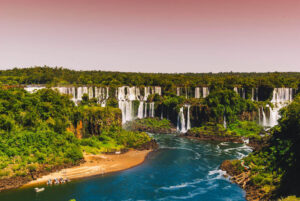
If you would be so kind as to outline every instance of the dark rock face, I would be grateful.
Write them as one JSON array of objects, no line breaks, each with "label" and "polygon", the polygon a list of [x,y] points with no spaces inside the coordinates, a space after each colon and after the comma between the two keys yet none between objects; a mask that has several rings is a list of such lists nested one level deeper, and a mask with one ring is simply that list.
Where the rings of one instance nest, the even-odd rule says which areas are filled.
[{"label": "dark rock face", "polygon": [[224,161],[223,161],[220,167],[220,169],[226,171],[227,174],[231,176],[240,174],[240,172],[233,164],[230,160],[226,160]]},{"label": "dark rock face", "polygon": [[255,151],[259,151],[260,150],[264,147],[268,146],[269,144],[269,138],[271,137],[264,137],[260,139],[253,138],[249,138],[249,142],[248,146],[252,147]]},{"label": "dark rock face", "polygon": [[152,140],[144,144],[137,148],[137,150],[154,150],[158,149],[159,146],[158,145],[156,141],[157,140],[152,139]]}]

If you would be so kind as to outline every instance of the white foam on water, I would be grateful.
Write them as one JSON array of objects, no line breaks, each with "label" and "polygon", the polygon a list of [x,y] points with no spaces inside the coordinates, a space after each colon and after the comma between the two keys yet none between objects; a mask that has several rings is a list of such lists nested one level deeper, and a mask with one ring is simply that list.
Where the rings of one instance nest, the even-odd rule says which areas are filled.
[{"label": "white foam on water", "polygon": [[[226,173],[227,172],[220,169],[214,169],[216,170],[212,170],[208,172],[208,179],[211,180],[220,179],[224,179],[224,177],[223,177]],[[210,177],[213,176],[215,177]]]},{"label": "white foam on water", "polygon": [[196,153],[194,154],[198,157],[195,159],[200,159],[201,155],[202,154],[200,154],[194,150],[192,149],[177,147],[166,147],[163,146],[159,148],[162,149],[178,149],[190,151],[194,153]]},{"label": "white foam on water", "polygon": [[205,194],[207,191],[207,189],[202,188],[198,188],[194,190],[193,191],[188,193],[187,195],[181,196],[170,196],[163,198],[157,200],[162,200],[162,201],[166,200],[170,201],[168,200],[184,200],[193,198],[198,195]]}]

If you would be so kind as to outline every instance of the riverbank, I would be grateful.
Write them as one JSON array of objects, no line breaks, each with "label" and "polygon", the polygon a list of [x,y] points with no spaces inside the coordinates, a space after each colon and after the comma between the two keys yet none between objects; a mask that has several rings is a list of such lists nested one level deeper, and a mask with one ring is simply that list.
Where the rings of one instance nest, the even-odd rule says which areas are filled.
[{"label": "riverbank", "polygon": [[29,182],[21,187],[26,187],[44,184],[50,179],[59,178],[77,179],[99,175],[114,172],[125,170],[136,166],[144,162],[147,156],[152,150],[144,150],[140,151],[136,150],[131,150],[127,152],[122,154],[97,154],[99,155],[84,154],[84,158],[85,162],[77,166],[60,170],[60,171],[49,174]]},{"label": "riverbank", "polygon": [[236,164],[240,162],[237,160],[229,161],[231,160],[224,160],[220,167],[221,170],[226,171],[226,176],[231,176],[230,180],[234,183],[238,184],[241,188],[245,190],[246,194],[246,199],[249,201],[265,200],[269,200],[271,195],[266,193],[252,183],[250,178],[251,174],[251,170],[243,166],[244,165]]}]

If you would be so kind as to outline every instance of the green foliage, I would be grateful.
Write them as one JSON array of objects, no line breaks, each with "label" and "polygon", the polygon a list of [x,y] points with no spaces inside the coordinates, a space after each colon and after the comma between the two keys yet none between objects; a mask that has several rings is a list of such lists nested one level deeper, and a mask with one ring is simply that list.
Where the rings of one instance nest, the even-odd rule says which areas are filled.
[{"label": "green foliage", "polygon": [[232,90],[227,89],[225,90],[216,90],[209,94],[209,96],[205,99],[205,103],[209,106],[211,112],[210,116],[217,122],[221,122],[225,115],[228,122],[232,122],[236,120],[238,114],[239,115],[246,110],[248,112],[257,111],[257,107],[256,107],[254,102],[253,101],[241,98],[237,93]]},{"label": "green foliage", "polygon": [[117,128],[121,127],[121,120],[122,116],[121,114],[121,110],[117,108],[107,107],[91,106],[89,107],[85,106],[81,108],[81,113],[83,125],[83,133],[85,136],[94,135],[99,135],[103,132],[112,128]]},{"label": "green foliage", "polygon": [[[20,131],[13,134],[6,133],[0,135],[0,162],[2,163],[11,164],[3,168],[9,169],[12,168],[14,174],[18,176],[25,175],[26,171],[34,171],[38,168],[38,164],[45,164],[58,165],[64,162],[70,162],[74,163],[78,160],[82,158],[83,156],[80,150],[79,140],[71,133],[66,132],[59,134],[53,131],[41,131],[37,132],[27,131]],[[11,165],[16,164],[18,165]]]},{"label": "green foliage", "polygon": [[238,136],[247,137],[259,137],[259,134],[264,132],[263,127],[259,125],[254,121],[238,121],[238,120],[233,123],[229,124],[227,128],[228,131],[236,133]]},{"label": "green foliage", "polygon": [[[253,152],[243,159],[245,161],[245,165],[249,166],[251,171],[251,182],[267,194],[272,193],[278,197],[284,195],[295,195],[299,196],[300,189],[298,184],[300,177],[299,171],[300,167],[299,141],[300,137],[300,96],[297,96],[291,104],[280,111],[282,116],[279,121],[279,125],[272,129],[273,135],[269,142],[269,146],[265,147],[261,151]],[[233,125],[235,130],[237,130],[237,126]]]},{"label": "green foliage", "polygon": [[141,126],[151,128],[158,129],[156,128],[161,129],[170,129],[172,128],[172,124],[171,124],[170,120],[165,119],[151,118],[145,118],[143,119],[139,119],[135,121],[135,123],[137,126]]},{"label": "green foliage", "polygon": [[200,127],[193,127],[188,131],[192,134],[195,134],[196,136],[201,134],[206,135],[215,135],[233,137],[247,137],[247,138],[251,137],[260,138],[260,133],[263,132],[263,128],[255,122],[251,121],[235,121],[235,122],[229,125],[228,125],[227,129],[221,124],[217,124],[213,122],[209,122]]},{"label": "green foliage", "polygon": [[279,199],[278,201],[300,201],[300,198],[295,196],[287,196],[289,197]]},{"label": "green foliage", "polygon": [[106,152],[112,152],[120,150],[126,148],[138,148],[144,144],[150,141],[152,139],[145,133],[141,132],[137,132],[127,131],[120,128],[120,129],[117,130],[107,131],[103,133],[99,136],[94,136],[90,138],[86,138],[81,140],[81,145],[83,150],[86,152],[94,154]]},{"label": "green foliage", "polygon": [[96,85],[115,86],[127,85],[132,86],[162,86],[166,91],[177,86],[187,87],[208,86],[213,89],[233,88],[234,86],[238,86],[246,88],[256,87],[260,87],[264,89],[285,86],[287,87],[298,88],[300,77],[300,73],[276,73],[231,73],[189,73],[181,74],[149,73],[128,73],[116,72],[94,71],[77,71],[60,68],[52,68],[45,66],[44,67],[22,68],[16,68],[9,70],[0,70],[0,82],[4,84],[47,84],[51,85],[66,84],[74,84],[87,85],[92,84]]}]

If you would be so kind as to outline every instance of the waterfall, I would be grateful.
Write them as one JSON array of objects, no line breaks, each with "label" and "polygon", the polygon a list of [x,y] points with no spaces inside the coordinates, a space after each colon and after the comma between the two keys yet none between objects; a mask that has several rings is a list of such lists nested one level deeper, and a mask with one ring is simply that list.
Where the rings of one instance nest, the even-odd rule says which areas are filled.
[{"label": "waterfall", "polygon": [[[234,91],[238,94],[240,94],[238,95],[244,99],[246,98],[246,92],[244,88],[240,88],[234,87]],[[253,90],[252,93],[253,94]],[[253,95],[251,96],[253,97]]]},{"label": "waterfall", "polygon": [[94,97],[93,88],[94,87],[89,87],[88,89],[88,93],[89,99],[93,98]]},{"label": "waterfall", "polygon": [[140,119],[144,117],[144,102],[142,101],[140,101],[138,109],[138,118],[140,118]]},{"label": "waterfall", "polygon": [[27,92],[32,93],[37,91],[38,90],[45,88],[46,87],[40,86],[35,86],[29,85],[24,88]]},{"label": "waterfall", "polygon": [[177,87],[176,92],[177,96],[180,96],[180,89],[181,88]]},{"label": "waterfall", "polygon": [[234,90],[237,94],[238,92],[238,88],[236,87],[234,87]]},{"label": "waterfall", "polygon": [[278,119],[280,118],[279,111],[282,107],[286,106],[288,103],[292,101],[293,97],[293,89],[291,88],[276,88],[273,90],[273,94],[271,102],[272,102],[274,106],[272,109],[268,104],[267,106],[269,109],[269,115],[266,115],[262,107],[262,121],[259,121],[259,123],[263,126],[268,127],[272,127],[278,124]]},{"label": "waterfall", "polygon": [[284,104],[290,101],[292,101],[293,97],[293,89],[291,88],[275,88],[273,91],[273,96],[271,102],[274,103]]},{"label": "waterfall", "polygon": [[154,117],[154,102],[152,102],[148,105],[150,105],[149,113],[149,117]]},{"label": "waterfall", "polygon": [[253,101],[255,101],[253,100],[258,101],[258,88],[252,88],[251,91],[251,100]]},{"label": "waterfall", "polygon": [[[149,96],[149,95],[156,94],[161,95],[161,87],[157,86],[151,87],[144,87],[144,96],[141,96],[140,89],[139,87],[135,87],[123,86],[118,88],[116,96],[119,103],[119,107],[122,111],[122,122],[124,123],[127,121],[131,121],[137,118],[155,117],[155,106],[154,102],[148,103],[146,102]],[[134,101],[139,101],[139,104],[138,111],[134,111]]]},{"label": "waterfall", "polygon": [[143,117],[146,118],[147,117],[148,103],[145,103],[144,106],[144,112]]},{"label": "waterfall", "polygon": [[186,131],[185,120],[184,116],[183,107],[181,107],[178,115],[177,126],[177,131],[182,132],[180,133],[185,133]]},{"label": "waterfall", "polygon": [[195,98],[200,98],[200,89],[201,88],[197,87],[195,89]]},{"label": "waterfall", "polygon": [[125,122],[133,120],[134,117],[133,112],[133,102],[131,101],[125,101],[121,100],[123,101],[119,101],[119,108],[121,109],[122,113],[122,123],[126,123]]},{"label": "waterfall", "polygon": [[188,105],[187,108],[187,129],[185,130],[189,130],[191,128],[190,117],[190,105]]},{"label": "waterfall", "polygon": [[262,108],[262,125],[263,125],[267,126],[267,122],[265,113],[263,107]]},{"label": "waterfall", "polygon": [[154,88],[154,93],[155,93],[161,96],[162,95],[161,88],[162,87],[156,86]]},{"label": "waterfall", "polygon": [[144,87],[144,101],[147,101],[147,99],[150,94],[150,87]]},{"label": "waterfall", "polygon": [[185,94],[186,100],[188,97],[188,90],[186,86],[185,88]]},{"label": "waterfall", "polygon": [[94,88],[95,92],[94,96],[97,100],[97,103],[101,104],[102,107],[105,107],[106,105],[106,101],[109,97],[109,88],[107,87],[103,88],[105,87],[96,87]]},{"label": "waterfall", "polygon": [[209,91],[208,87],[203,87],[203,98],[205,98],[209,95]]},{"label": "waterfall", "polygon": [[227,127],[227,125],[225,113],[223,117],[224,120],[223,125],[226,130]]},{"label": "waterfall", "polygon": [[[179,114],[178,112],[177,123],[177,131],[182,133],[186,133],[191,127],[190,116],[190,105],[183,105],[185,106],[180,108]],[[184,107],[186,107],[187,109],[187,122],[185,119],[184,111]]]}]

